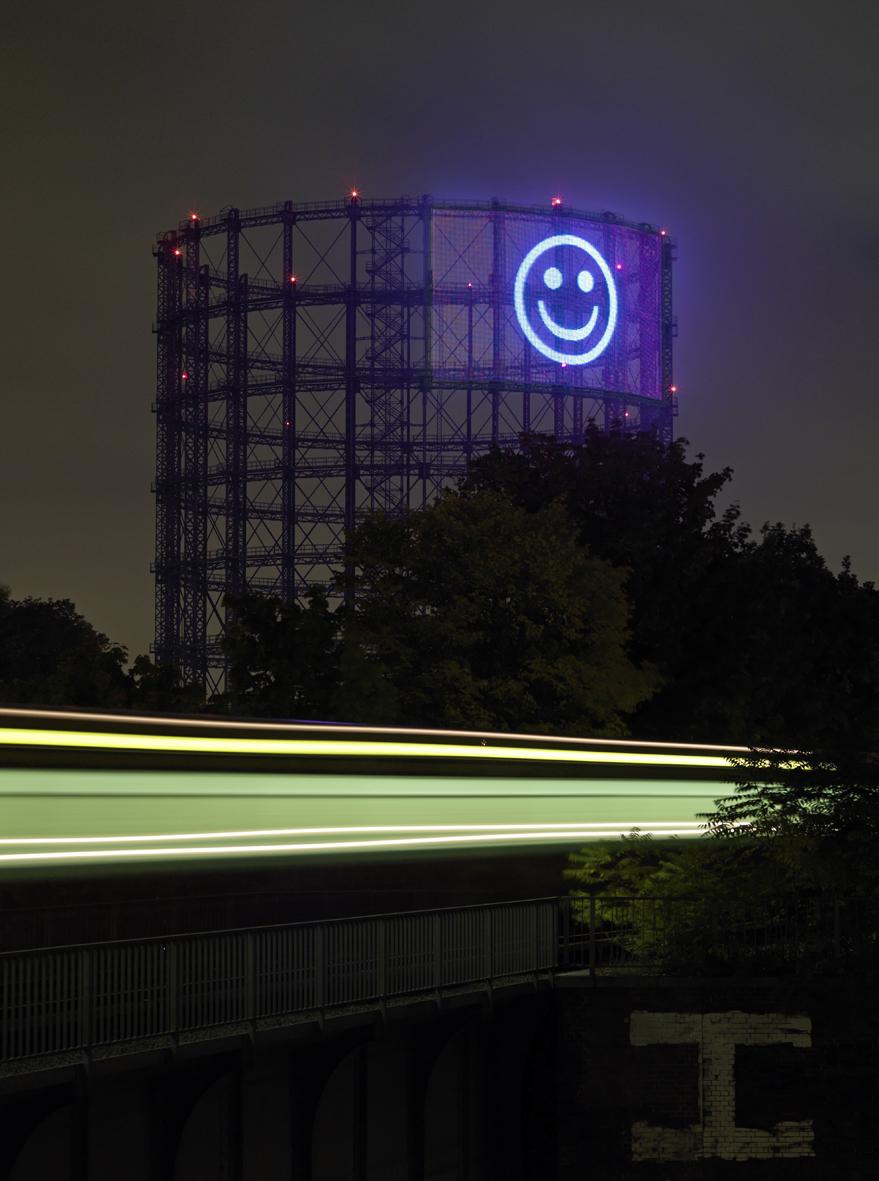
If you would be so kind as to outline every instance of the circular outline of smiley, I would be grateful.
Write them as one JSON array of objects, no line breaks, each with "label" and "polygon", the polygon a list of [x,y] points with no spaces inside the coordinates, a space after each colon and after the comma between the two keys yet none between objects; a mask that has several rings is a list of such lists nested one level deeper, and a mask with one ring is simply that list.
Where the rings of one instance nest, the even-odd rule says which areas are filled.
[{"label": "circular outline of smiley", "polygon": [[[588,363],[596,358],[605,350],[615,330],[617,317],[617,294],[612,274],[605,260],[594,246],[583,238],[568,233],[545,239],[528,252],[520,265],[514,284],[514,304],[520,326],[527,339],[538,351],[552,360],[569,365],[580,365]],[[543,341],[531,326],[525,309],[524,287],[534,263],[548,250],[560,246],[569,246],[581,249],[596,262],[604,278],[608,294],[608,321],[604,333],[596,345],[583,354],[569,354],[553,349]]]}]

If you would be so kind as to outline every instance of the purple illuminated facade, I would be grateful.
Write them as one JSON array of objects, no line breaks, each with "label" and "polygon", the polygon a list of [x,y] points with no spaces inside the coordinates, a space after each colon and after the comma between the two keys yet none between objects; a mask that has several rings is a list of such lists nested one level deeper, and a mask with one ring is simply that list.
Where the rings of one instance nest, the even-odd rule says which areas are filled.
[{"label": "purple illuminated facade", "polygon": [[[663,400],[663,268],[667,251],[665,237],[655,229],[569,214],[560,207],[536,211],[435,208],[431,228],[434,305],[432,371],[435,376],[483,383],[500,381],[512,388],[542,387],[613,396],[615,408],[625,398]],[[617,297],[616,323],[606,346],[594,360],[585,364],[562,363],[547,356],[525,334],[515,306],[515,280],[523,261],[537,245],[566,237],[589,243],[606,262]],[[568,279],[575,278],[582,257],[591,275],[601,278],[598,265],[581,251],[559,246],[548,249],[537,259],[525,290],[526,300],[551,264],[564,279],[565,263],[569,264]],[[576,320],[578,306],[588,306],[597,283],[585,294],[573,283],[560,283],[554,297],[565,321]],[[552,344],[551,334],[537,322],[537,331]],[[583,355],[574,343],[570,358]]]},{"label": "purple illuminated facade", "polygon": [[254,589],[293,599],[310,583],[325,583],[342,562],[345,533],[366,510],[400,513],[429,500],[493,444],[514,446],[524,432],[541,433],[576,443],[590,424],[671,435],[674,404],[672,368],[671,243],[657,227],[567,209],[421,199],[371,200],[353,196],[342,202],[300,205],[291,202],[249,211],[230,209],[210,219],[193,216],[158,239],[156,650],[158,659],[179,664],[186,679],[217,688],[224,678],[219,641],[225,623],[224,592]]}]

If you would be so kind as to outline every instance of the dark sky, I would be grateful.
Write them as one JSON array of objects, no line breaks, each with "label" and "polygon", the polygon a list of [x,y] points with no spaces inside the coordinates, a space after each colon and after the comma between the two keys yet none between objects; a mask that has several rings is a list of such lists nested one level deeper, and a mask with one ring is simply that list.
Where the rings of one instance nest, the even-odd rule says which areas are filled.
[{"label": "dark sky", "polygon": [[223,207],[337,198],[354,182],[370,197],[421,193],[539,203],[560,191],[568,204],[668,225],[679,247],[676,274],[678,428],[715,468],[731,464],[746,519],[813,524],[820,548],[834,565],[849,551],[859,575],[879,579],[875,486],[879,263],[877,7],[858,0],[832,3],[625,0],[615,3],[448,0],[441,4],[382,0],[186,4],[4,1],[0,71],[4,293],[0,451],[0,577],[17,595],[69,596],[95,624],[137,653],[152,637],[152,542],[154,235],[194,209],[208,216]]}]

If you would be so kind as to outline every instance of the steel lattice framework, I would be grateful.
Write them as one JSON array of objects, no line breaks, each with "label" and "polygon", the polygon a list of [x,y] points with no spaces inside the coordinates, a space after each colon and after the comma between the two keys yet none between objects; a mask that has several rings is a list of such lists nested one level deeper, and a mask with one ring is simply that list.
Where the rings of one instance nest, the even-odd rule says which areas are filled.
[{"label": "steel lattice framework", "polygon": [[[326,584],[343,559],[345,534],[365,510],[398,514],[428,501],[466,468],[470,458],[496,444],[515,446],[523,433],[540,433],[576,443],[590,423],[630,430],[653,429],[670,440],[675,406],[672,372],[671,242],[658,227],[568,209],[420,199],[366,200],[353,196],[337,203],[281,204],[245,211],[229,208],[210,220],[195,215],[158,239],[156,545],[156,657],[179,666],[184,679],[216,690],[223,682],[224,593],[254,589],[294,600],[310,583]],[[612,342],[594,364],[557,363],[526,340],[513,292],[517,269],[535,241],[559,243],[547,257],[560,262],[566,243],[586,235],[612,267],[620,318]]]}]

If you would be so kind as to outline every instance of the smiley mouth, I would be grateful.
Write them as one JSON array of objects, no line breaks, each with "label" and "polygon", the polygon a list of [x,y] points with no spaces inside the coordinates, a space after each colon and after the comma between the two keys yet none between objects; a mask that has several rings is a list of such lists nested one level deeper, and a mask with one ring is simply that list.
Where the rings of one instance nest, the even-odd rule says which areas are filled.
[{"label": "smiley mouth", "polygon": [[537,304],[539,312],[544,324],[548,330],[561,339],[569,341],[582,341],[594,330],[598,317],[598,305],[594,306],[591,314],[585,325],[576,329],[570,329],[558,324],[552,317],[548,311],[543,300],[539,299]]}]

